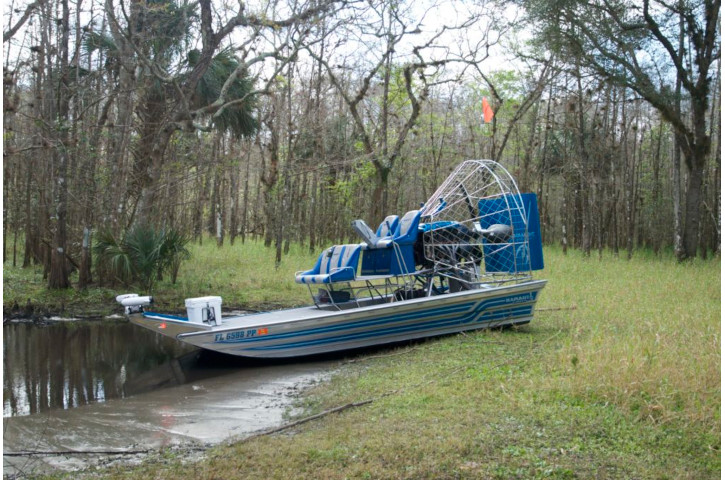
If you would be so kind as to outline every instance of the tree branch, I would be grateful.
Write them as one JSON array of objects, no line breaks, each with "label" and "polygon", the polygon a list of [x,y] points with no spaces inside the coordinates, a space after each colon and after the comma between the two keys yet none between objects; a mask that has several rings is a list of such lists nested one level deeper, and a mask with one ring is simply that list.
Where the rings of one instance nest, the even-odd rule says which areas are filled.
[{"label": "tree branch", "polygon": [[3,32],[3,43],[8,42],[27,21],[33,13],[35,9],[43,5],[47,0],[39,0],[28,5],[20,19],[7,31]]}]

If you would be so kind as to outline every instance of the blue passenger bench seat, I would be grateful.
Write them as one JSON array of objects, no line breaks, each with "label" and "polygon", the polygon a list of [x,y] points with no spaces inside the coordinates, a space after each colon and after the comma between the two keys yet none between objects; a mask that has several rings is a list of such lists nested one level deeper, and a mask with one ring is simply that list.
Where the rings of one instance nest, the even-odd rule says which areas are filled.
[{"label": "blue passenger bench seat", "polygon": [[364,250],[361,271],[361,275],[394,275],[409,274],[415,272],[415,263],[413,251],[413,247],[418,235],[418,228],[422,210],[414,210],[406,213],[399,222],[392,236],[380,240],[372,246],[368,244]]},{"label": "blue passenger bench seat", "polygon": [[326,284],[336,282],[342,282],[353,281],[356,275],[361,248],[361,244],[347,244],[345,245],[335,245],[325,250],[319,257],[315,265],[311,270],[299,272],[295,273],[295,282],[305,284]]}]

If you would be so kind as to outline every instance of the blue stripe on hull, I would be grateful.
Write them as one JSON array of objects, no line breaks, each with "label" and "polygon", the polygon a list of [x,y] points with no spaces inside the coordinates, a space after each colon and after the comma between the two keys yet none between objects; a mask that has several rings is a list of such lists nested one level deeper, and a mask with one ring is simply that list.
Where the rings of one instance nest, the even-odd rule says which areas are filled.
[{"label": "blue stripe on hull", "polygon": [[229,344],[244,343],[267,342],[286,338],[316,335],[338,331],[349,330],[395,323],[399,324],[406,321],[413,321],[425,318],[435,318],[429,322],[414,324],[420,326],[428,325],[457,314],[472,310],[463,316],[458,315],[454,318],[459,319],[465,324],[482,311],[488,309],[494,309],[506,304],[509,298],[525,295],[533,296],[526,301],[535,301],[536,292],[511,296],[485,300],[479,303],[471,302],[433,309],[419,310],[405,314],[389,315],[372,319],[350,322],[341,324],[315,328],[298,331],[260,337],[244,338],[218,341],[214,344]]},{"label": "blue stripe on hull", "polygon": [[[486,298],[476,301],[465,297],[461,303],[420,310],[425,304],[410,305],[417,310],[358,320],[255,337],[224,340],[213,342],[204,340],[211,332],[199,336],[193,335],[183,340],[201,347],[231,354],[259,357],[285,357],[326,352],[444,334],[473,329],[527,322],[531,319],[535,302],[542,285],[534,290],[500,293],[492,298]],[[228,329],[225,333],[234,332]],[[487,291],[482,294],[495,292]]]},{"label": "blue stripe on hull", "polygon": [[267,341],[299,336],[315,335],[325,333],[343,330],[373,326],[394,322],[398,322],[436,315],[440,316],[464,312],[473,306],[475,302],[466,302],[468,303],[455,305],[452,307],[445,307],[436,309],[426,310],[421,315],[421,311],[398,315],[393,315],[382,317],[376,317],[375,319],[358,321],[341,324],[315,328],[306,330],[265,336],[240,339],[226,340],[215,342],[217,344],[249,343],[261,341]]},{"label": "blue stripe on hull", "polygon": [[[260,351],[302,348],[339,342],[346,342],[354,340],[370,339],[383,336],[392,336],[407,333],[418,332],[428,335],[435,335],[436,330],[444,330],[448,327],[468,323],[456,319],[447,321],[434,320],[432,321],[399,328],[390,328],[382,330],[376,330],[370,333],[359,333],[329,337],[322,339],[257,347],[251,347],[243,348],[243,350],[254,351]],[[500,320],[528,317],[532,315],[533,306],[526,306],[518,309],[509,309],[495,315],[491,313],[483,315],[488,318],[477,321],[476,323],[490,323]]]}]

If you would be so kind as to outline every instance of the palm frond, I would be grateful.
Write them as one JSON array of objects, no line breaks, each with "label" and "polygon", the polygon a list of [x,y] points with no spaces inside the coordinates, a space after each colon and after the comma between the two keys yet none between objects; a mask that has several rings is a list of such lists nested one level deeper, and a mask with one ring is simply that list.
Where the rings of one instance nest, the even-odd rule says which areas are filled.
[{"label": "palm frond", "polygon": [[182,53],[188,40],[194,32],[194,24],[198,16],[196,2],[189,3],[185,2],[179,6],[174,0],[152,0],[145,3],[146,7],[143,13],[144,30],[153,33],[149,38],[150,46],[157,61],[163,58],[170,59],[174,56]]},{"label": "palm frond", "polygon": [[132,281],[134,274],[134,269],[132,260],[124,248],[121,242],[116,239],[110,231],[100,231],[96,237],[96,241],[93,250],[96,257],[96,262],[97,268],[109,271],[119,280],[124,283],[128,283]]},{"label": "palm frond", "polygon": [[171,271],[174,281],[182,260],[190,259],[191,255],[186,246],[191,238],[175,230],[156,230],[148,226],[139,226],[124,233],[120,241],[109,232],[101,232],[97,237],[94,250],[99,268],[104,268],[112,272],[116,278],[126,283],[139,283],[146,291],[151,291],[156,280],[164,271]]},{"label": "palm frond", "polygon": [[[214,58],[209,67],[197,86],[194,106],[199,107],[207,105],[215,101],[220,95],[223,85],[239,66],[230,49],[225,49],[218,53]],[[244,101],[225,108],[223,112],[214,119],[215,126],[219,129],[229,131],[237,137],[249,136],[256,132],[259,126],[257,119],[252,114],[257,104],[252,97],[248,97]],[[227,100],[232,101],[238,99],[244,99],[253,89],[253,81],[244,70],[234,81],[227,92]],[[190,52],[189,58],[192,62],[193,56]]]},{"label": "palm frond", "polygon": [[82,46],[86,53],[92,53],[99,50],[109,56],[117,56],[118,51],[118,47],[111,36],[102,32],[89,31],[83,36]]}]

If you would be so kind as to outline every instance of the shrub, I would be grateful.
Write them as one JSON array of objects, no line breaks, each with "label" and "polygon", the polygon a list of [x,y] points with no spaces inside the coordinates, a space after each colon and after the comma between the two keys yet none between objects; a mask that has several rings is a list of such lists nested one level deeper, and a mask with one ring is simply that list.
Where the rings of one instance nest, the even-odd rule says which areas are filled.
[{"label": "shrub", "polygon": [[151,227],[145,226],[137,226],[124,234],[120,240],[115,237],[109,232],[102,232],[98,235],[94,249],[98,269],[108,271],[117,280],[125,284],[138,284],[147,291],[151,291],[156,281],[162,279],[164,272],[169,272],[175,284],[181,262],[190,258],[190,253],[186,246],[189,242],[189,237],[173,229],[169,230],[162,229],[157,231]]}]

